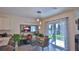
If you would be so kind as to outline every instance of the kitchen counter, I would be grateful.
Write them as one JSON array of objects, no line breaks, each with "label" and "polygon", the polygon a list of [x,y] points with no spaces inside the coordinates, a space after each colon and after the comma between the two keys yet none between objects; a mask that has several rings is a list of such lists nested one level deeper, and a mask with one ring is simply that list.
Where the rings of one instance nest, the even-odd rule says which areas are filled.
[{"label": "kitchen counter", "polygon": [[8,43],[11,38],[12,37],[0,37],[0,46],[4,46],[8,45]]}]

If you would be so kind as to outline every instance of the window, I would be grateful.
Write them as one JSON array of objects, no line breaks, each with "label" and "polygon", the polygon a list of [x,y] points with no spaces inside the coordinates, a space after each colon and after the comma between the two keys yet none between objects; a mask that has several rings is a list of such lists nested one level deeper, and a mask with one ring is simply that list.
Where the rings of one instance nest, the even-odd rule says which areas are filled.
[{"label": "window", "polygon": [[37,31],[37,27],[33,25],[31,27],[31,32],[33,32]]}]

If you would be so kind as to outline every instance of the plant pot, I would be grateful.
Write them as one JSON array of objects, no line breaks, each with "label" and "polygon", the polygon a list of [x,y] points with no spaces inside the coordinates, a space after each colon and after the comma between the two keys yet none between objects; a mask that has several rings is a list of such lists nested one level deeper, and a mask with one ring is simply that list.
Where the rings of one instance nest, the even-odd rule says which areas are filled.
[{"label": "plant pot", "polygon": [[39,36],[40,40],[44,41],[44,37],[40,37]]},{"label": "plant pot", "polygon": [[19,50],[18,49],[18,42],[16,40],[15,45],[15,51]]}]

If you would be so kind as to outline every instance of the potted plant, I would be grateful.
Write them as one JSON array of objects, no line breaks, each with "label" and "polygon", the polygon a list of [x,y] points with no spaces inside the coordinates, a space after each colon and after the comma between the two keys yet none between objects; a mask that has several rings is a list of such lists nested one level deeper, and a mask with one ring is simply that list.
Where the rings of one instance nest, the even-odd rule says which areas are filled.
[{"label": "potted plant", "polygon": [[39,32],[38,31],[33,33],[33,38],[34,36],[35,40],[39,39],[38,36],[39,36]]},{"label": "potted plant", "polygon": [[19,40],[20,42],[21,36],[20,34],[14,34],[13,37],[13,39],[15,43],[15,50],[17,50],[18,46],[18,45]]},{"label": "potted plant", "polygon": [[44,35],[41,33],[39,33],[38,36],[41,42],[44,41]]},{"label": "potted plant", "polygon": [[44,37],[44,35],[40,33],[37,35],[40,37]]},{"label": "potted plant", "polygon": [[37,40],[38,39],[43,40],[44,38],[44,34],[38,32],[34,32],[34,37],[35,35]]},{"label": "potted plant", "polygon": [[34,32],[33,34],[34,36],[38,36],[39,34],[39,32]]}]

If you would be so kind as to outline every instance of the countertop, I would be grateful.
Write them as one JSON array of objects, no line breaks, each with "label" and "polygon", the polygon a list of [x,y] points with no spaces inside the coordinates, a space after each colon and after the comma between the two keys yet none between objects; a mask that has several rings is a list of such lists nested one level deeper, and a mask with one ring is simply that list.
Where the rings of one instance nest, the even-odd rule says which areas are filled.
[{"label": "countertop", "polygon": [[10,41],[11,37],[0,37],[0,46],[3,46],[8,45],[9,39]]}]

